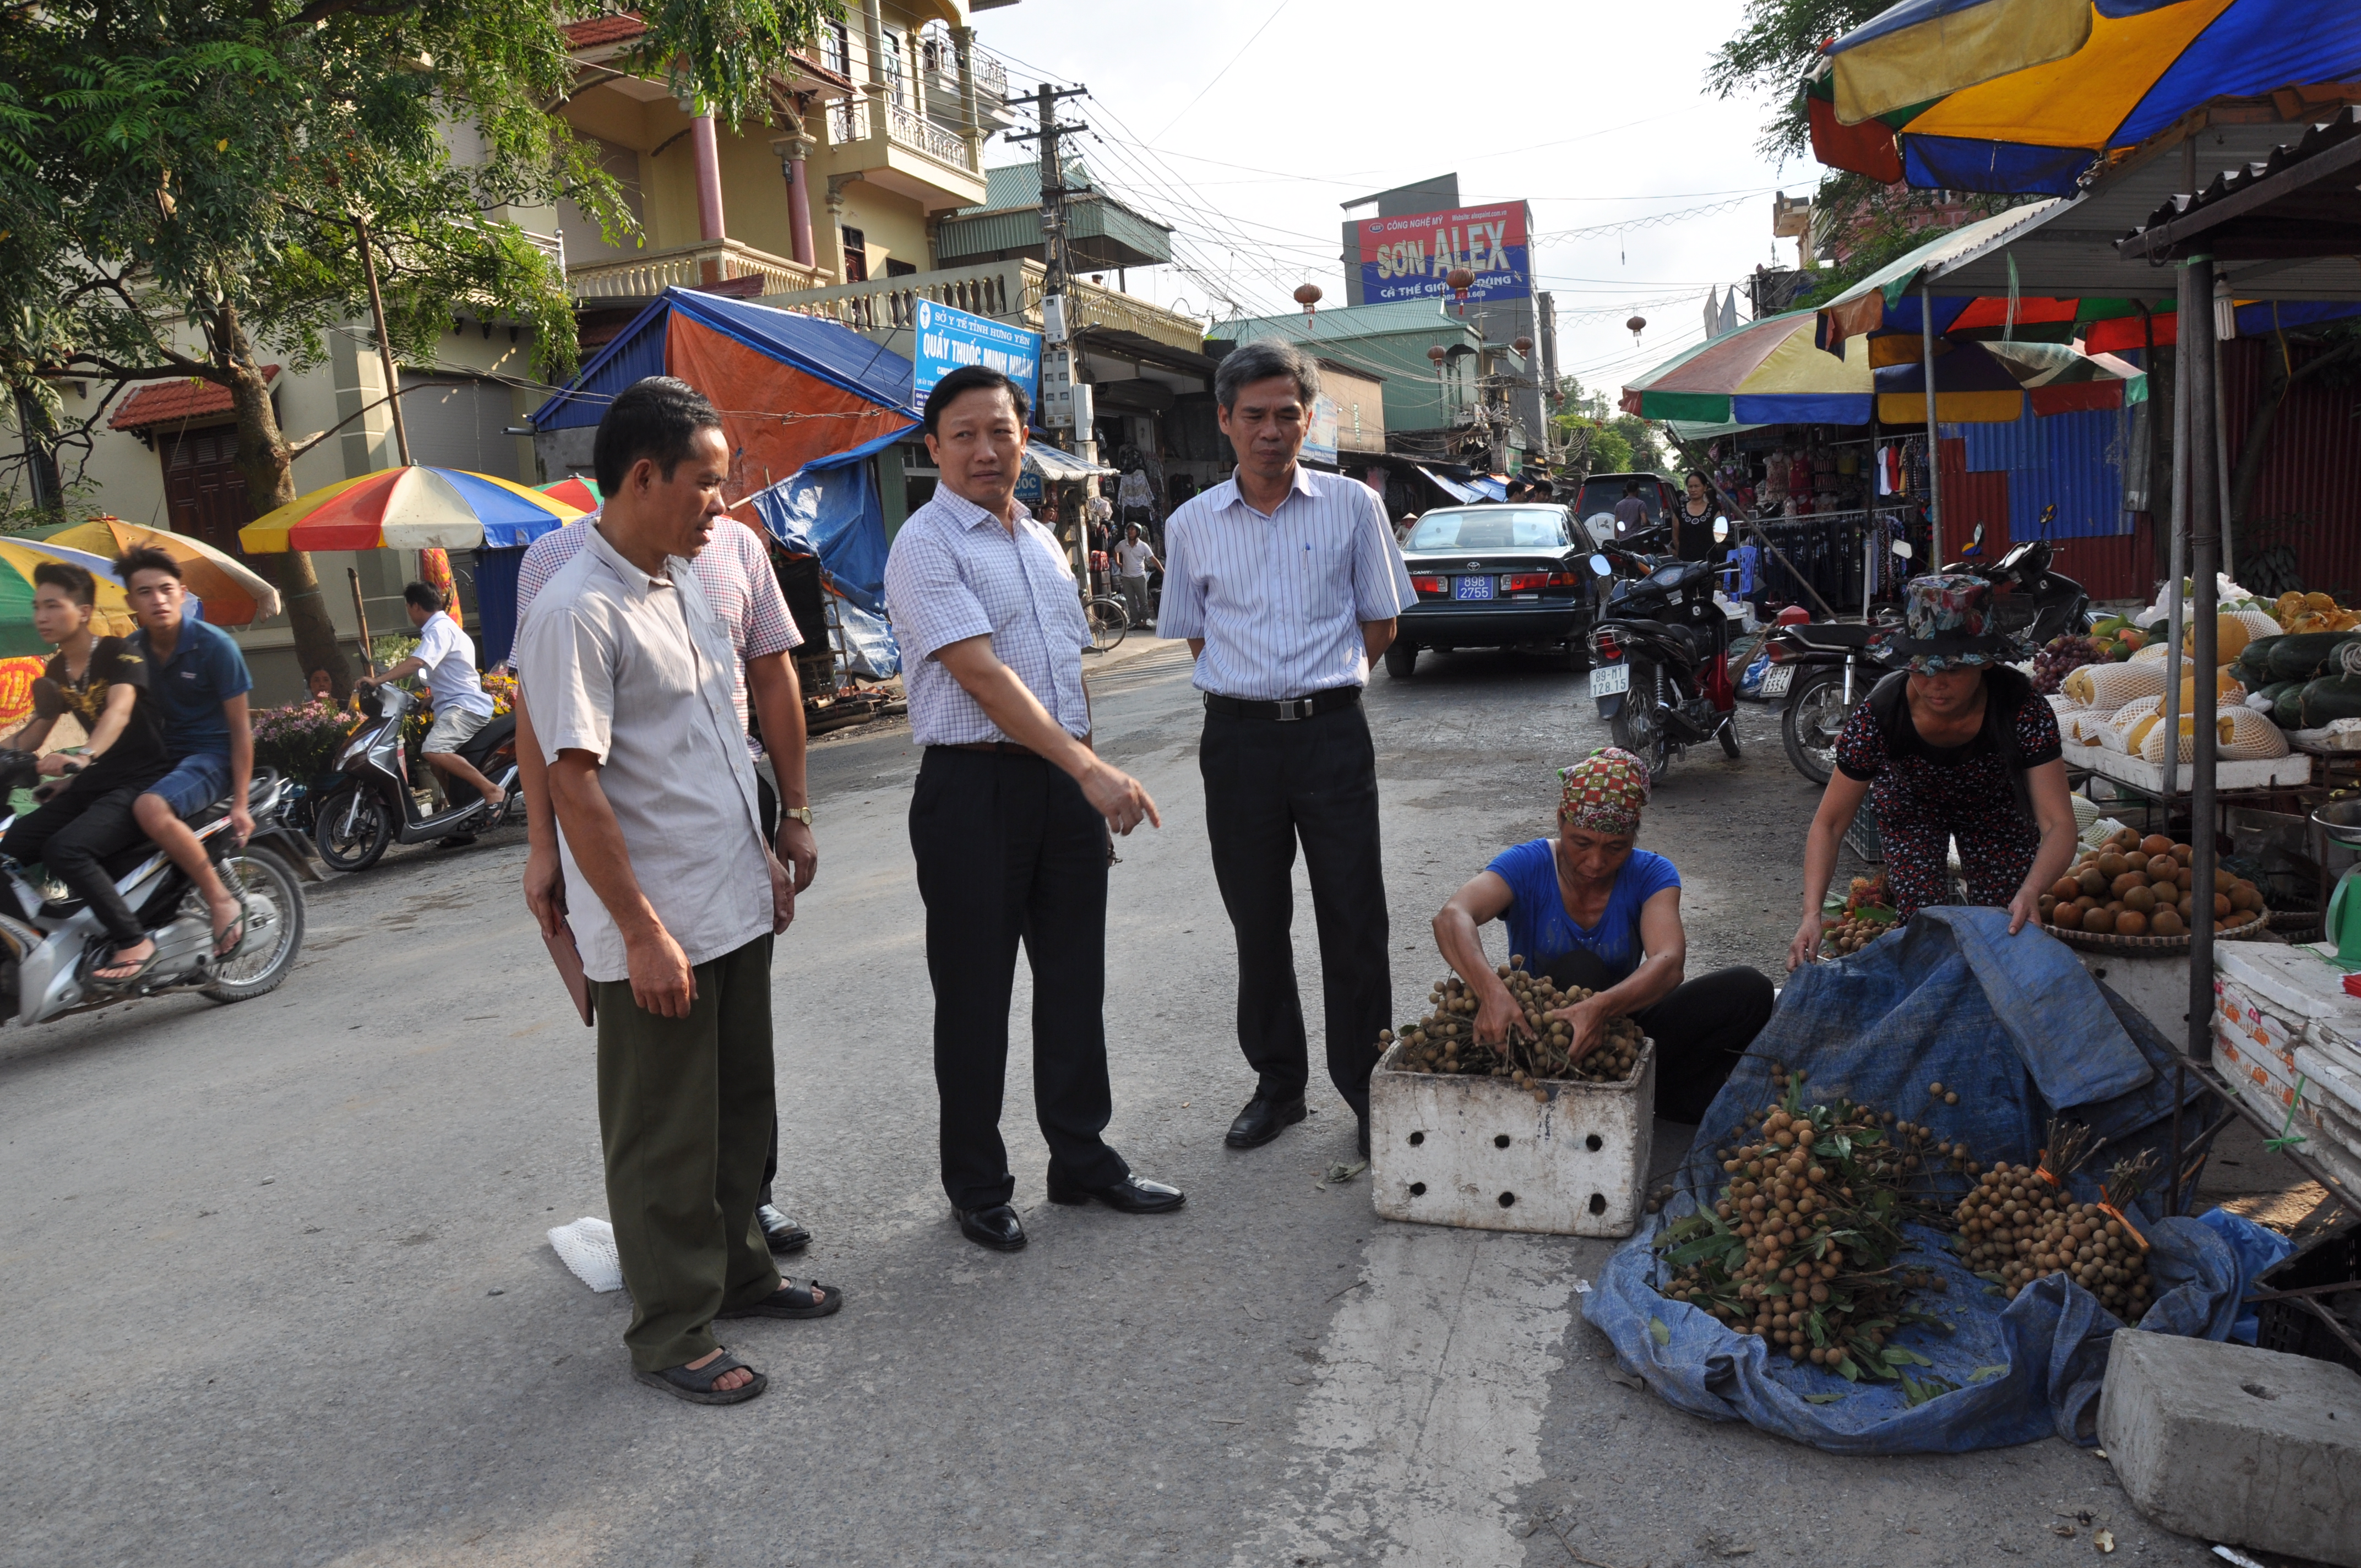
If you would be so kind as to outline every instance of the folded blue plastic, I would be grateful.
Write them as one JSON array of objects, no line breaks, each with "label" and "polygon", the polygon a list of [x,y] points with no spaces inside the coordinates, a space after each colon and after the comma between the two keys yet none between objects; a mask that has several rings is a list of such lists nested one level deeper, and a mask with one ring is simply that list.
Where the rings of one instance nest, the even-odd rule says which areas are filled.
[{"label": "folded blue plastic", "polygon": [[[2143,1016],[2091,978],[2068,948],[2034,928],[2010,938],[2004,910],[1938,907],[1849,959],[1795,972],[1774,1014],[1712,1105],[1681,1170],[1676,1196],[1614,1255],[1585,1304],[1585,1317],[1611,1339],[1622,1362],[1672,1405],[1716,1420],[1739,1420],[1819,1448],[1850,1453],[1961,1452],[2059,1436],[2092,1442],[2110,1334],[2122,1324],[2089,1293],[2059,1275],[2041,1278],[2011,1300],[1967,1270],[1938,1233],[1917,1228],[1912,1262],[1943,1280],[1920,1304],[1950,1328],[1906,1327],[1890,1343],[1924,1361],[1905,1363],[1912,1383],[1844,1377],[1768,1352],[1767,1344],[1655,1289],[1667,1274],[1651,1245],[1658,1229],[1713,1200],[1725,1179],[1715,1151],[1736,1141],[1746,1113],[1774,1101],[1773,1069],[1802,1069],[1812,1102],[1845,1096],[1930,1125],[1941,1140],[1965,1143],[1981,1162],[2033,1163],[2053,1113],[2067,1112],[2106,1139],[2092,1170],[2073,1181],[2080,1197],[2096,1197],[2091,1175],[2143,1146],[2164,1150],[2172,1100],[2171,1048]],[[2198,1219],[2142,1220],[2154,1295],[2139,1328],[2213,1339],[2230,1338],[2251,1278],[2290,1250],[2283,1237],[2219,1211]],[[1956,1106],[1929,1097],[1931,1083],[1960,1094]],[[1945,1174],[1949,1197],[1965,1191],[1966,1179]]]}]

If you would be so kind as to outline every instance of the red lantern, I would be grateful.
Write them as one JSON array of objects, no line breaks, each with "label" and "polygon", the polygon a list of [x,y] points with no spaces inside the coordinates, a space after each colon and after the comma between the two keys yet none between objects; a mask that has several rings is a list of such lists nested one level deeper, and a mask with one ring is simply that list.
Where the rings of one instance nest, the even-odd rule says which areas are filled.
[{"label": "red lantern", "polygon": [[1300,285],[1293,291],[1293,299],[1303,307],[1308,321],[1314,316],[1316,304],[1323,296],[1323,291],[1318,285],[1307,282]]},{"label": "red lantern", "polygon": [[1446,356],[1446,351],[1441,345],[1433,345],[1426,352],[1427,357],[1440,369],[1443,362]]},{"label": "red lantern", "polygon": [[1446,284],[1454,292],[1458,303],[1458,313],[1464,316],[1466,301],[1477,276],[1471,269],[1465,267],[1455,267],[1448,271],[1445,278]]},{"label": "red lantern", "polygon": [[1634,337],[1635,345],[1640,341],[1641,334],[1647,323],[1645,318],[1635,314],[1627,320],[1625,325]]},{"label": "red lantern", "polygon": [[1524,336],[1521,336],[1513,340],[1512,345],[1521,356],[1529,356],[1533,345],[1533,339]]}]

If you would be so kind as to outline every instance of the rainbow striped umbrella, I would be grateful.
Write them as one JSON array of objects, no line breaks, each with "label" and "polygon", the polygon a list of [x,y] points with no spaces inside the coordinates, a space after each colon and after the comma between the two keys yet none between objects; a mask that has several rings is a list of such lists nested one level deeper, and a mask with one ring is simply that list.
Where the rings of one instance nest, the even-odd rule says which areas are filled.
[{"label": "rainbow striped umbrella", "polygon": [[112,561],[71,548],[27,541],[0,540],[0,657],[46,656],[52,648],[35,630],[32,620],[35,568],[46,562],[67,562],[89,569],[96,580],[92,630],[100,635],[127,635],[136,628],[122,587],[114,576]]},{"label": "rainbow striped umbrella", "polygon": [[602,506],[602,494],[595,479],[575,475],[563,479],[538,487],[539,491],[586,512],[598,511]]},{"label": "rainbow striped umbrella", "polygon": [[99,558],[109,581],[113,581],[113,561],[136,545],[163,550],[181,565],[185,588],[203,607],[204,620],[220,627],[246,626],[279,615],[281,606],[277,589],[243,563],[196,538],[111,517],[104,517],[50,534],[42,547],[53,550],[71,546],[83,565]]},{"label": "rainbow striped umbrella", "polygon": [[520,548],[584,511],[555,498],[507,480],[469,471],[413,466],[381,470],[322,488],[261,517],[240,531],[239,544],[248,554],[332,550]]},{"label": "rainbow striped umbrella", "polygon": [[2361,75],[2361,6],[2335,0],[1906,0],[1828,44],[1805,87],[1815,155],[1825,164],[1916,187],[2068,195],[2096,159],[2137,145],[2209,101],[2224,96],[2292,95],[2296,102],[2344,103],[2346,84]]}]

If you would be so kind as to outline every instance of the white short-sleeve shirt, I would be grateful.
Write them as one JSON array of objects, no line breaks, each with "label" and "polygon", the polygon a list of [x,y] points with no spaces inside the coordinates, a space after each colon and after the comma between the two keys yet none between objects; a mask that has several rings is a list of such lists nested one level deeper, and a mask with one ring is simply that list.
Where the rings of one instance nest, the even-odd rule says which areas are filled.
[{"label": "white short-sleeve shirt", "polygon": [[495,710],[495,702],[483,689],[475,663],[475,643],[448,612],[439,612],[428,618],[420,630],[420,641],[414,654],[423,663],[433,707],[437,714],[462,712],[489,717]]}]

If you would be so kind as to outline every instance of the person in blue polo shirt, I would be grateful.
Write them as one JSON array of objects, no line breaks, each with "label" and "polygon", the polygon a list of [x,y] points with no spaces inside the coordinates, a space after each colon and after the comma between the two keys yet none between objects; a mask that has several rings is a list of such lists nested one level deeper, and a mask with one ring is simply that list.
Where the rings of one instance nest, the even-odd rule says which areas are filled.
[{"label": "person in blue polo shirt", "polygon": [[[183,615],[185,597],[181,564],[160,550],[137,546],[120,556],[115,566],[138,627],[128,642],[148,663],[149,688],[161,707],[164,746],[172,769],[136,800],[133,813],[142,830],[188,875],[209,905],[216,959],[229,958],[245,940],[243,907],[228,890],[185,818],[228,795],[231,831],[236,843],[245,843],[255,826],[247,804],[254,758],[247,695],[252,682],[241,652],[227,632]],[[120,955],[126,962],[143,957],[135,950]]]}]

